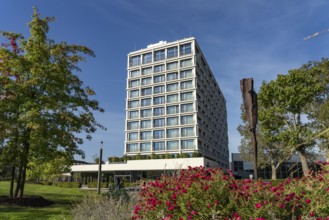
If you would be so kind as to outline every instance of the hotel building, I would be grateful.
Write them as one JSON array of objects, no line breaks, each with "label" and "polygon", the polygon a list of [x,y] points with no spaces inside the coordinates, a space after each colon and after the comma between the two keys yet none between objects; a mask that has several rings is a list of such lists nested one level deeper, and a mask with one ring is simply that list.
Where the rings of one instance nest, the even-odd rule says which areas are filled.
[{"label": "hotel building", "polygon": [[206,60],[195,38],[189,38],[171,42],[159,41],[159,43],[150,45],[145,48],[128,54],[126,110],[125,141],[124,154],[131,156],[135,155],[166,154],[175,155],[183,153],[190,153],[196,152],[204,157],[217,162],[222,168],[228,168],[229,164],[228,136],[227,123],[226,101]]}]

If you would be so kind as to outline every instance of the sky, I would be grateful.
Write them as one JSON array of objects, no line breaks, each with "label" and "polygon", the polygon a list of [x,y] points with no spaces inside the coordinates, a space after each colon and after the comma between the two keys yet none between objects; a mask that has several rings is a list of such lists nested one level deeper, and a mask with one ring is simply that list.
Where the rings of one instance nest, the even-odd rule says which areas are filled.
[{"label": "sky", "polygon": [[[95,113],[95,117],[103,126],[108,127],[106,131],[98,130],[94,133],[91,141],[86,141],[79,147],[86,152],[86,161],[92,161],[98,154],[101,141],[103,141],[103,160],[113,155],[122,156],[124,147],[125,102],[126,96],[127,54],[163,40],[170,42],[189,37],[195,37],[198,42],[217,81],[226,99],[228,118],[229,145],[230,153],[237,153],[240,142],[240,136],[237,130],[240,121],[240,106],[242,102],[240,87],[240,79],[253,77],[257,93],[262,82],[275,79],[278,74],[285,74],[291,69],[298,68],[309,61],[314,61],[329,56],[329,31],[307,40],[303,38],[329,28],[329,1],[325,0],[189,0],[52,0],[43,1],[39,0],[0,0],[0,30],[22,33],[26,38],[30,35],[27,24],[31,19],[33,5],[38,8],[41,16],[56,16],[56,21],[50,24],[49,37],[57,42],[66,41],[67,43],[85,45],[95,52],[96,58],[89,57],[85,63],[81,63],[82,72],[76,73],[85,84],[95,90],[97,99],[105,110],[105,113]],[[5,40],[0,38],[1,44]]]}]

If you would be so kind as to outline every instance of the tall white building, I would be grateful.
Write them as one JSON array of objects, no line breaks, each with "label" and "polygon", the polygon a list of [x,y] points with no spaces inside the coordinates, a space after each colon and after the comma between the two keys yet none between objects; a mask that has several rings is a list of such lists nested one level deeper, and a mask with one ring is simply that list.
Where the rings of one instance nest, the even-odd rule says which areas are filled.
[{"label": "tall white building", "polygon": [[190,153],[197,152],[207,158],[218,162],[221,167],[228,168],[229,164],[228,138],[226,104],[225,99],[207,62],[195,38],[189,38],[171,42],[159,41],[161,42],[151,45],[144,49],[128,53],[127,95],[126,102],[125,154],[130,155],[171,154]]}]

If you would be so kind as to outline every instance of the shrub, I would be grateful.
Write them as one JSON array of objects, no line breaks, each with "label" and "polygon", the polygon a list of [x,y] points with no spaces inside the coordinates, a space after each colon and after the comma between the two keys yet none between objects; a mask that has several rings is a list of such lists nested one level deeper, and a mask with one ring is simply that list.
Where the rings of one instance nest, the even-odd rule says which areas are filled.
[{"label": "shrub", "polygon": [[58,182],[54,185],[58,187],[69,188],[80,188],[81,186],[82,185],[78,182]]},{"label": "shrub", "polygon": [[[97,188],[98,184],[97,186],[97,182],[90,182],[86,185],[88,185],[88,188]],[[106,182],[101,182],[101,183],[100,187],[103,188],[108,188],[108,183]]]}]

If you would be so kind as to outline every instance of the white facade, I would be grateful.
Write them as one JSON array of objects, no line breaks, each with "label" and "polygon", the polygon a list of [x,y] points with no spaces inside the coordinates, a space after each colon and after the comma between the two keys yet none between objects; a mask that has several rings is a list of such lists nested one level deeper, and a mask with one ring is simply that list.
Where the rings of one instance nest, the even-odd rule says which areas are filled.
[{"label": "white facade", "polygon": [[226,107],[226,102],[199,46],[194,38],[189,38],[172,42],[161,41],[157,44],[150,45],[145,49],[132,52],[128,54],[128,63],[126,109],[125,142],[124,154],[130,155],[171,154],[189,153],[196,152],[219,163],[221,167],[228,168],[229,162]]}]

